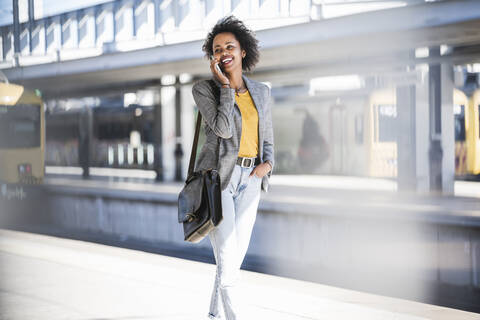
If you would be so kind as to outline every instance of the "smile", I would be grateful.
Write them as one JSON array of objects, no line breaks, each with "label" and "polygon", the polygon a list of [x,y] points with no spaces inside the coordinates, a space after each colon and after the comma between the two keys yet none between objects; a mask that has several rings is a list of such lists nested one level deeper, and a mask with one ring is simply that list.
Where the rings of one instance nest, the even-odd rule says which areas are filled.
[{"label": "smile", "polygon": [[229,57],[230,58],[226,58],[221,61],[223,65],[228,65],[232,62],[233,58]]}]

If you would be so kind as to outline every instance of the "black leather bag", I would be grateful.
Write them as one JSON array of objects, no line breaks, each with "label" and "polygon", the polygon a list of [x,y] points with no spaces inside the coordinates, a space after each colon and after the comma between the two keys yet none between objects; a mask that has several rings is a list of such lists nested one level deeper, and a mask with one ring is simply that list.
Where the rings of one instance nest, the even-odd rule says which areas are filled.
[{"label": "black leather bag", "polygon": [[178,219],[179,223],[183,223],[184,235],[184,240],[190,242],[196,243],[200,241],[216,226],[220,223],[223,217],[222,212],[220,175],[216,169],[211,169],[194,172],[194,165],[196,156],[196,152],[201,121],[201,114],[198,113],[194,142],[192,148],[188,173],[185,185],[179,195],[178,202]]}]

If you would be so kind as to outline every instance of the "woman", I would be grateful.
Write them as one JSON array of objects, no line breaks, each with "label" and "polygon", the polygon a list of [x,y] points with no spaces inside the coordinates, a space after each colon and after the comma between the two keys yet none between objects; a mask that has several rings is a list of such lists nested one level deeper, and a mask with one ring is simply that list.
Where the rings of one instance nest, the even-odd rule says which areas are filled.
[{"label": "woman", "polygon": [[219,20],[207,37],[202,49],[211,60],[210,65],[213,81],[206,80],[198,82],[193,86],[192,93],[198,108],[205,122],[206,141],[198,157],[195,170],[217,168],[221,178],[223,220],[209,235],[217,264],[216,275],[209,312],[209,319],[222,319],[221,310],[223,308],[226,320],[238,319],[238,301],[235,297],[235,285],[239,276],[239,270],[247,250],[256,216],[261,190],[267,191],[269,177],[274,165],[273,153],[273,132],[269,102],[270,98],[270,91],[268,86],[243,76],[243,71],[251,71],[259,59],[258,42],[253,33],[240,21],[232,16]]}]

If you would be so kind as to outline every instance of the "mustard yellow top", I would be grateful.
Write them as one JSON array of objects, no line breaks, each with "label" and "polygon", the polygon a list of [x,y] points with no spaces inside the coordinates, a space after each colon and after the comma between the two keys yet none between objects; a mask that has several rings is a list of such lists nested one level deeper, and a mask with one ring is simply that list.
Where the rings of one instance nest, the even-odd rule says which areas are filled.
[{"label": "mustard yellow top", "polygon": [[256,157],[258,153],[258,113],[250,94],[248,90],[243,93],[235,94],[235,99],[238,106],[240,110],[242,118],[242,129],[239,152],[238,155],[240,157]]}]

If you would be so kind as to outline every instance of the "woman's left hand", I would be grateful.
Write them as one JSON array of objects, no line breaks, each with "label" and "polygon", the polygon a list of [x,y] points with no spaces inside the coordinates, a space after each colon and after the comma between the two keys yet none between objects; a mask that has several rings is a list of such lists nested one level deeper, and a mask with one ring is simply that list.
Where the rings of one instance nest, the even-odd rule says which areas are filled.
[{"label": "woman's left hand", "polygon": [[250,174],[250,176],[253,176],[254,174],[259,178],[263,178],[271,169],[271,167],[269,163],[267,162],[265,162],[258,165],[254,168]]}]

